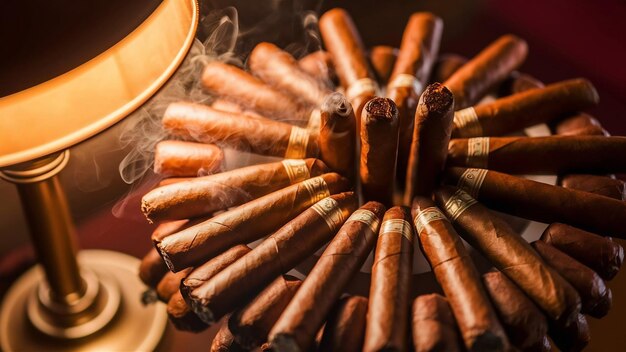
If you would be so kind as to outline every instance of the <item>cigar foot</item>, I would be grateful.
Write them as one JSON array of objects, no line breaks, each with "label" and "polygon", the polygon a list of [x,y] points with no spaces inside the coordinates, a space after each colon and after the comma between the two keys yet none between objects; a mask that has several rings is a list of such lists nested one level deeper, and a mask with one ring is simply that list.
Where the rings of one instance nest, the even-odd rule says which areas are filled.
[{"label": "cigar foot", "polygon": [[301,350],[295,339],[292,336],[284,334],[278,334],[273,337],[271,343],[270,341],[270,346],[272,351],[281,352],[301,352]]},{"label": "cigar foot", "polygon": [[161,244],[162,243],[156,243],[156,248],[169,270],[173,272],[176,272],[174,268],[175,268],[173,263],[171,259],[165,250],[162,249]]},{"label": "cigar foot", "polygon": [[215,317],[211,310],[207,307],[202,305],[200,302],[192,300],[191,302],[191,306],[194,313],[206,324],[210,325],[216,322]]}]

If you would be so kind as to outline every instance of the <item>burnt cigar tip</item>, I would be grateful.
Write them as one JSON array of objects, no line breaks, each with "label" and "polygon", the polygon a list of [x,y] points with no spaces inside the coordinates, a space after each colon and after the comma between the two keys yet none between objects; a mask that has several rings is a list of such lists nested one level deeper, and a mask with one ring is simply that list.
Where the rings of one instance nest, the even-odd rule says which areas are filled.
[{"label": "burnt cigar tip", "polygon": [[382,98],[378,97],[370,100],[365,106],[365,111],[372,117],[376,119],[380,119],[391,120],[396,117],[398,112],[396,104],[392,100],[388,98]]},{"label": "burnt cigar tip", "polygon": [[451,91],[441,83],[433,83],[427,87],[423,94],[423,103],[425,104],[429,111],[435,111],[433,112],[443,113],[450,109],[454,101],[453,95]]},{"label": "burnt cigar tip", "polygon": [[335,92],[326,97],[321,107],[322,111],[330,113],[332,115],[336,115],[342,117],[347,117],[351,114],[352,110],[352,106],[351,105],[343,94]]}]

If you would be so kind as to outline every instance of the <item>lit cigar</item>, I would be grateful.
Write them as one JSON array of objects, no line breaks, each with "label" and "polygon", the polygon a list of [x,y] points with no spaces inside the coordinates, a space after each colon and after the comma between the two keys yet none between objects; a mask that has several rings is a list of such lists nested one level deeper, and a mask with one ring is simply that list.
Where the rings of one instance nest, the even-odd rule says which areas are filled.
[{"label": "lit cigar", "polygon": [[[252,297],[275,278],[281,274],[285,273],[313,253],[333,236],[346,219],[357,208],[357,198],[351,191],[325,198],[306,210],[275,232],[250,252],[222,271],[205,283],[191,292],[191,298],[192,308],[201,319],[207,323],[215,321]],[[255,226],[260,227],[260,223]]]},{"label": "lit cigar", "polygon": [[248,350],[238,345],[234,339],[233,335],[229,329],[228,325],[225,321],[221,326],[214,338],[211,345],[210,352],[243,352]]},{"label": "lit cigar", "polygon": [[387,83],[391,75],[393,68],[398,56],[398,49],[390,46],[383,45],[379,45],[370,48],[368,56],[371,66],[377,78],[377,81],[381,86]]},{"label": "lit cigar", "polygon": [[465,139],[451,139],[448,149],[448,166],[454,166],[475,167],[515,174],[559,174],[567,172],[582,173],[619,173],[626,172],[626,164],[617,161],[626,159],[626,137],[580,136],[550,136],[546,137],[481,137]]},{"label": "lit cigar", "polygon": [[508,339],[499,321],[483,288],[480,277],[460,238],[446,217],[428,197],[416,197],[413,202],[412,213],[416,230],[422,249],[432,268],[436,278],[447,297],[457,322],[467,350],[506,350],[508,346]]},{"label": "lit cigar", "polygon": [[539,88],[543,88],[545,86],[542,82],[535,78],[527,74],[517,71],[513,71],[509,76],[501,85],[498,91],[498,95],[501,97],[519,93],[524,92],[528,90]]},{"label": "lit cigar", "polygon": [[607,176],[603,176],[586,174],[569,174],[561,177],[559,182],[562,187],[596,194],[616,199],[622,201],[626,200],[626,190],[625,183],[621,180],[612,178]]},{"label": "lit cigar", "polygon": [[360,132],[361,149],[360,162],[360,177],[363,194],[366,200],[373,200],[378,201],[388,206],[392,204],[398,143],[398,111],[392,100],[384,98],[374,98],[367,102],[363,110]]},{"label": "lit cigar", "polygon": [[323,50],[319,50],[305,56],[298,60],[298,64],[300,68],[315,78],[320,82],[328,87],[332,87],[335,80],[335,74],[332,60],[329,53]]},{"label": "lit cigar", "polygon": [[485,204],[500,211],[532,220],[546,223],[561,222],[590,231],[604,235],[610,235],[621,238],[626,238],[626,203],[618,200],[590,193],[550,185],[497,172],[480,169],[469,169],[452,167],[446,170],[447,182],[456,183]]},{"label": "lit cigar", "polygon": [[545,316],[531,300],[510,280],[500,271],[486,273],[482,276],[484,285],[489,295],[502,324],[506,331],[512,345],[524,351],[531,350],[537,351],[542,350],[544,339],[548,331],[548,324]]},{"label": "lit cigar", "polygon": [[306,104],[317,106],[321,104],[325,96],[331,93],[330,89],[319,82],[298,66],[298,62],[287,52],[270,43],[263,42],[256,45],[250,54],[247,61],[249,67],[252,73],[270,85],[283,92],[287,93]]},{"label": "lit cigar", "polygon": [[326,316],[342,293],[350,280],[362,265],[375,244],[379,226],[386,208],[382,204],[375,202],[368,202],[349,217],[318,260],[316,264],[271,331],[269,337],[272,346],[278,351],[306,351],[313,343],[316,334],[322,326]]},{"label": "lit cigar", "polygon": [[408,206],[416,195],[425,196],[430,196],[438,181],[439,176],[444,167],[446,160],[449,140],[451,135],[454,106],[454,99],[451,92],[444,86],[435,82],[426,89],[420,98],[415,115],[415,128],[414,128],[408,163],[404,199],[404,204]]},{"label": "lit cigar", "polygon": [[402,351],[407,350],[409,313],[410,309],[410,290],[411,282],[414,232],[412,228],[409,209],[404,207],[393,207],[386,212],[379,230],[372,269],[365,339],[363,351],[376,351],[387,350]]},{"label": "lit cigar", "polygon": [[457,331],[456,322],[447,300],[439,294],[428,294],[419,296],[413,301],[412,310],[412,330],[414,350],[416,352],[447,351],[451,352],[462,351],[462,343]]},{"label": "lit cigar", "polygon": [[504,35],[492,43],[464,65],[456,71],[443,84],[453,92],[455,99],[455,108],[458,110],[474,105],[481,99],[491,90],[507,78],[509,74],[520,66],[526,58],[527,50],[527,45],[525,41],[512,35]]},{"label": "lit cigar", "polygon": [[551,324],[549,334],[556,346],[562,351],[582,351],[587,346],[591,339],[590,332],[587,320],[583,314],[578,314],[575,320],[571,323],[565,326],[556,324]]},{"label": "lit cigar", "polygon": [[542,256],[547,263],[551,266],[577,290],[581,298],[582,307],[581,312],[592,316],[596,318],[601,318],[607,314],[612,304],[612,293],[600,276],[591,269],[572,258],[566,254],[542,241],[537,241],[532,243],[533,248]]},{"label": "lit cigar", "polygon": [[624,256],[624,250],[622,246],[615,242],[609,237],[604,237],[563,224],[559,223],[553,223],[542,233],[541,240],[567,254],[595,271],[605,280],[609,280],[615,277],[619,271],[623,262]]},{"label": "lit cigar", "polygon": [[568,323],[573,320],[580,310],[580,298],[574,288],[553,269],[546,265],[543,260],[522,237],[515,233],[506,222],[479,203],[467,193],[460,189],[447,186],[439,189],[435,192],[437,203],[445,210],[447,217],[462,229],[461,236],[484,255],[488,260],[521,288],[550,318]]},{"label": "lit cigar", "polygon": [[228,322],[230,330],[233,334],[237,343],[246,348],[253,349],[264,343],[268,338],[268,334],[283,312],[285,308],[301,286],[302,281],[293,277],[287,276],[279,276],[257,296],[249,303],[244,307],[232,314]]},{"label": "lit cigar", "polygon": [[325,325],[319,349],[319,351],[332,352],[357,352],[361,351],[363,346],[367,311],[368,302],[367,298],[359,296],[351,296],[343,298],[339,301],[329,315]]},{"label": "lit cigar", "polygon": [[149,221],[190,218],[209,214],[248,202],[252,200],[291,185],[329,171],[321,160],[313,159],[298,160],[288,159],[279,162],[255,165],[168,185],[156,188],[143,196],[141,206],[142,211]]},{"label": "lit cigar", "polygon": [[429,83],[442,83],[446,81],[450,76],[460,68],[468,61],[465,57],[455,54],[443,54],[438,57],[434,65],[430,76]]},{"label": "lit cigar", "polygon": [[215,145],[171,140],[167,140],[157,143],[155,148],[154,165],[154,172],[159,175],[182,177],[189,176],[193,177],[207,175],[220,171],[224,157],[223,151]]},{"label": "lit cigar", "polygon": [[179,290],[180,282],[190,273],[193,268],[187,268],[175,273],[171,272],[167,272],[160,281],[157,286],[156,289],[157,296],[162,302],[167,303],[174,294]]},{"label": "lit cigar", "polygon": [[573,79],[548,85],[543,88],[533,89],[522,92],[498,99],[490,103],[469,107],[456,112],[453,133],[454,138],[464,137],[499,136],[515,132],[534,125],[554,119],[564,114],[586,109],[597,105],[599,99],[597,91],[591,83],[584,79]]},{"label": "lit cigar", "polygon": [[334,173],[330,173],[304,181],[246,203],[234,209],[220,214],[208,220],[155,242],[162,257],[172,271],[178,271],[189,266],[201,264],[226,249],[238,244],[245,244],[265,236],[275,230],[318,201],[330,195],[347,189],[347,180]]},{"label": "lit cigar", "polygon": [[252,75],[237,67],[216,61],[207,64],[204,69],[202,76],[202,85],[209,93],[220,98],[231,101],[247,109],[258,112],[261,115],[283,120],[305,120],[309,117],[305,109],[292,98],[288,95],[281,92],[271,87]]},{"label": "lit cigar", "polygon": [[318,154],[317,138],[304,128],[282,122],[239,114],[219,111],[205,105],[190,103],[181,102],[170,104],[164,114],[162,122],[165,129],[175,135],[205,143],[215,143],[222,146],[263,155],[298,159],[306,157],[314,157]]},{"label": "lit cigar", "polygon": [[326,98],[321,108],[321,124],[319,138],[320,157],[331,169],[348,178],[354,181],[355,175],[356,127],[356,122],[354,112],[351,105],[345,97],[339,93],[333,93]]},{"label": "lit cigar", "polygon": [[205,330],[209,326],[198,318],[185,301],[180,291],[176,291],[171,297],[167,303],[167,311],[168,317],[177,330],[185,331],[198,332]]}]

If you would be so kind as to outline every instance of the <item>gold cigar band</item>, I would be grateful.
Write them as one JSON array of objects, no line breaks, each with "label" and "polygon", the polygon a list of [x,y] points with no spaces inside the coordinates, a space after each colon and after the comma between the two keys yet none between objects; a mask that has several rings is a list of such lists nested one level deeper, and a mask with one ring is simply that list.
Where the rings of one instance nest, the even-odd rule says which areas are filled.
[{"label": "gold cigar band", "polygon": [[393,89],[400,88],[412,88],[416,94],[421,93],[423,89],[423,85],[414,75],[402,73],[397,75],[388,83],[387,88],[388,91]]},{"label": "gold cigar band", "polygon": [[312,206],[312,209],[316,211],[324,220],[327,224],[330,230],[333,232],[337,231],[339,227],[343,224],[345,220],[343,212],[339,205],[337,201],[329,197],[324,199],[323,199]]},{"label": "gold cigar band", "polygon": [[421,233],[423,229],[427,227],[429,223],[440,220],[449,221],[445,216],[438,208],[434,207],[430,207],[421,211],[414,219],[414,223],[417,231],[417,236]]},{"label": "gold cigar band", "polygon": [[463,109],[459,110],[454,113],[454,124],[458,131],[459,136],[464,137],[479,136],[483,134],[481,125],[477,115],[473,107]]},{"label": "gold cigar band", "polygon": [[293,184],[310,178],[309,170],[306,164],[305,160],[299,159],[286,159],[282,161],[282,162],[291,184]]},{"label": "gold cigar band", "polygon": [[291,131],[287,148],[285,154],[284,158],[295,159],[300,159],[306,157],[306,151],[309,138],[309,133],[307,129],[301,128],[293,125]]},{"label": "gold cigar band", "polygon": [[351,101],[362,95],[375,95],[378,90],[378,86],[372,79],[368,78],[363,78],[356,81],[349,86],[346,90],[345,96]]},{"label": "gold cigar band", "polygon": [[409,222],[403,219],[390,219],[383,222],[380,231],[380,236],[389,233],[399,233],[413,243],[413,235],[411,225]]},{"label": "gold cigar band", "polygon": [[466,210],[471,206],[477,203],[477,201],[464,191],[459,188],[454,194],[444,205],[446,213],[451,221],[456,221],[459,216]]},{"label": "gold cigar band", "polygon": [[484,169],[469,168],[464,171],[459,180],[457,186],[462,189],[474,198],[477,198],[478,196],[484,180],[487,174],[488,170]]},{"label": "gold cigar band", "polygon": [[468,166],[485,169],[488,167],[489,145],[490,141],[490,137],[479,137],[475,138],[468,138],[468,150],[466,160],[467,167]]},{"label": "gold cigar band", "polygon": [[330,196],[330,192],[326,183],[324,179],[320,176],[317,177],[311,178],[302,182],[302,186],[303,185],[307,191],[312,202],[317,202],[325,198]]},{"label": "gold cigar band", "polygon": [[352,214],[348,219],[347,222],[352,221],[357,221],[362,223],[368,226],[372,231],[375,235],[378,231],[380,223],[379,222],[379,218],[372,212],[368,210],[364,209],[359,209]]},{"label": "gold cigar band", "polygon": [[307,130],[312,134],[319,134],[321,123],[321,112],[319,109],[316,109],[312,110],[309,118],[307,126]]}]

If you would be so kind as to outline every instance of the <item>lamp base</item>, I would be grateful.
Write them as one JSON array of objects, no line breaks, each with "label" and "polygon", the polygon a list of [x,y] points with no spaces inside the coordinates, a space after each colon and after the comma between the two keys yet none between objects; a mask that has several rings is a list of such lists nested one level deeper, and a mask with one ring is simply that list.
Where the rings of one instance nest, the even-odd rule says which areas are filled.
[{"label": "lamp base", "polygon": [[60,351],[95,350],[120,351],[124,350],[143,351],[154,350],[159,343],[167,326],[167,317],[165,304],[159,303],[144,306],[141,302],[141,293],[145,290],[145,286],[139,279],[137,274],[139,260],[131,256],[116,252],[101,250],[86,250],[79,252],[78,258],[81,268],[92,271],[97,276],[107,277],[116,281],[120,296],[120,306],[115,317],[104,328],[89,336],[77,339],[64,339],[50,337],[38,331],[28,319],[27,308],[31,297],[45,277],[39,265],[31,269],[18,279],[6,294],[0,312],[0,351]]}]

